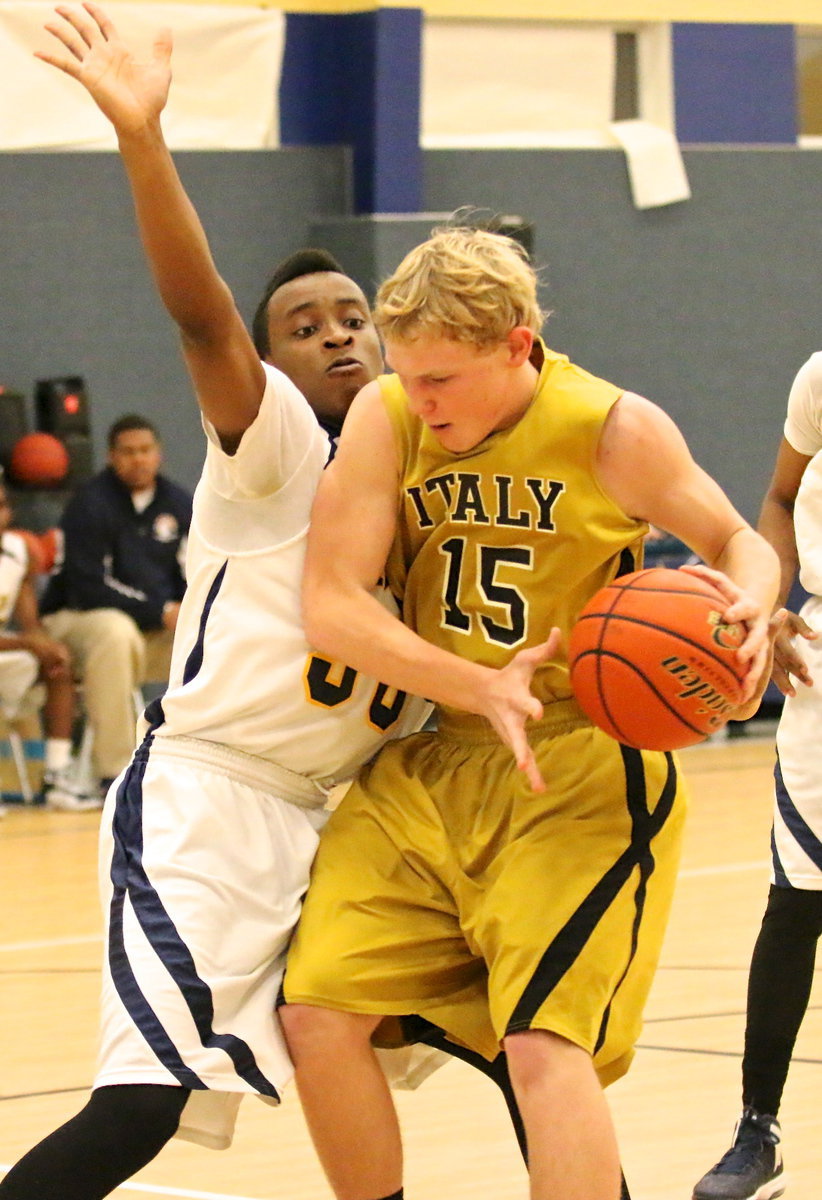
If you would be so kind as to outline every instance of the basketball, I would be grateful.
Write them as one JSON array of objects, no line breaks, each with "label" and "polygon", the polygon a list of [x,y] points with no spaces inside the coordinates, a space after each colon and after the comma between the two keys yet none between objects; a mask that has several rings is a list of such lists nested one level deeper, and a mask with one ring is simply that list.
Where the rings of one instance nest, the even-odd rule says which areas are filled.
[{"label": "basketball", "polygon": [[65,479],[69,468],[69,458],[67,450],[61,441],[53,435],[45,432],[32,432],[19,439],[13,447],[9,463],[11,475],[16,483],[29,486],[47,487],[56,485]]},{"label": "basketball", "polygon": [[745,671],[734,655],[746,636],[745,626],[721,621],[728,602],[711,584],[677,569],[651,568],[620,577],[596,593],[582,610],[568,640],[572,688],[581,707],[595,724],[626,746],[651,750],[673,750],[697,743],[723,727],[742,696]]}]

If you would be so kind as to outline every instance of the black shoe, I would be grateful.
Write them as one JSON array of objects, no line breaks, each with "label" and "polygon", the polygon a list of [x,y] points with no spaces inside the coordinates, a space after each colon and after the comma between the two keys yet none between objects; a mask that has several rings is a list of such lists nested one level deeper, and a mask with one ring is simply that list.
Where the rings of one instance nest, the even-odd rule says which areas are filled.
[{"label": "black shoe", "polygon": [[786,1184],[780,1148],[781,1130],[776,1118],[745,1107],[735,1130],[733,1144],[720,1160],[696,1185],[693,1191],[693,1200],[773,1200],[785,1191]]}]

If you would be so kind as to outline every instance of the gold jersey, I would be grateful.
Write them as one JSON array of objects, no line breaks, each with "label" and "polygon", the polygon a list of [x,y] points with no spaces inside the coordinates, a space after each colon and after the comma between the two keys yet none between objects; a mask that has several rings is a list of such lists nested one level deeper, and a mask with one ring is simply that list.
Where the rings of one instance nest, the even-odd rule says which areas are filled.
[{"label": "gold jersey", "polygon": [[602,426],[621,389],[581,369],[539,342],[536,351],[544,356],[533,401],[523,417],[512,427],[493,434],[470,451],[455,454],[443,448],[427,426],[410,412],[406,395],[396,375],[380,377],[381,390],[399,448],[402,491],[397,535],[389,557],[388,582],[402,604],[405,623],[427,640],[458,655],[492,667],[501,667],[520,649],[541,643],[555,625],[563,632],[562,647],[555,660],[544,665],[535,676],[533,690],[543,703],[571,696],[566,653],[568,635],[583,604],[614,577],[639,568],[647,524],[625,514],[599,487],[593,466]]}]

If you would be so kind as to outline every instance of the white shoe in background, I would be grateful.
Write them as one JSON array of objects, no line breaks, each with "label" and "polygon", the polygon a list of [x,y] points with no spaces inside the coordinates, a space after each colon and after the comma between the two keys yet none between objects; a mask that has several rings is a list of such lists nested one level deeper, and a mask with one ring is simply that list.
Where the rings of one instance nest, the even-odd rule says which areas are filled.
[{"label": "white shoe in background", "polygon": [[46,770],[43,775],[40,799],[47,807],[53,810],[76,812],[99,810],[102,806],[102,801],[98,793],[90,793],[78,783],[71,765],[59,771]]}]

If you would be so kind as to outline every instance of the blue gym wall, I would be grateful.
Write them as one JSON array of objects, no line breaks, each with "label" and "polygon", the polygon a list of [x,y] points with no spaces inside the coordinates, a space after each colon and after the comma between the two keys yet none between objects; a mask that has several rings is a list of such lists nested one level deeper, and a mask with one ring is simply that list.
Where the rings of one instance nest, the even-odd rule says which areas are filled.
[{"label": "blue gym wall", "polygon": [[[801,361],[822,344],[822,298],[818,284],[822,155],[790,149],[702,148],[683,152],[694,196],[689,202],[640,213],[631,205],[624,158],[618,151],[429,151],[423,155],[424,209],[442,212],[467,203],[521,214],[536,225],[536,259],[544,269],[549,341],[591,369],[657,400],[681,425],[698,459],[717,477],[748,518],[755,518],[774,458],[790,381]],[[132,212],[119,161],[114,154],[0,154],[0,383],[31,394],[36,378],[81,373],[89,383],[95,444],[101,454],[106,425],[124,410],[141,409],[156,417],[165,435],[169,471],[192,485],[202,457],[202,435],[173,332],[154,294],[134,233]],[[267,152],[179,153],[180,170],[203,217],[220,268],[249,318],[272,263],[309,239],[318,218],[351,213],[350,161],[346,150],[293,148]],[[345,264],[370,287],[373,266],[365,259]],[[419,225],[412,222],[407,237],[418,241]],[[395,233],[396,257],[406,248]]]}]

